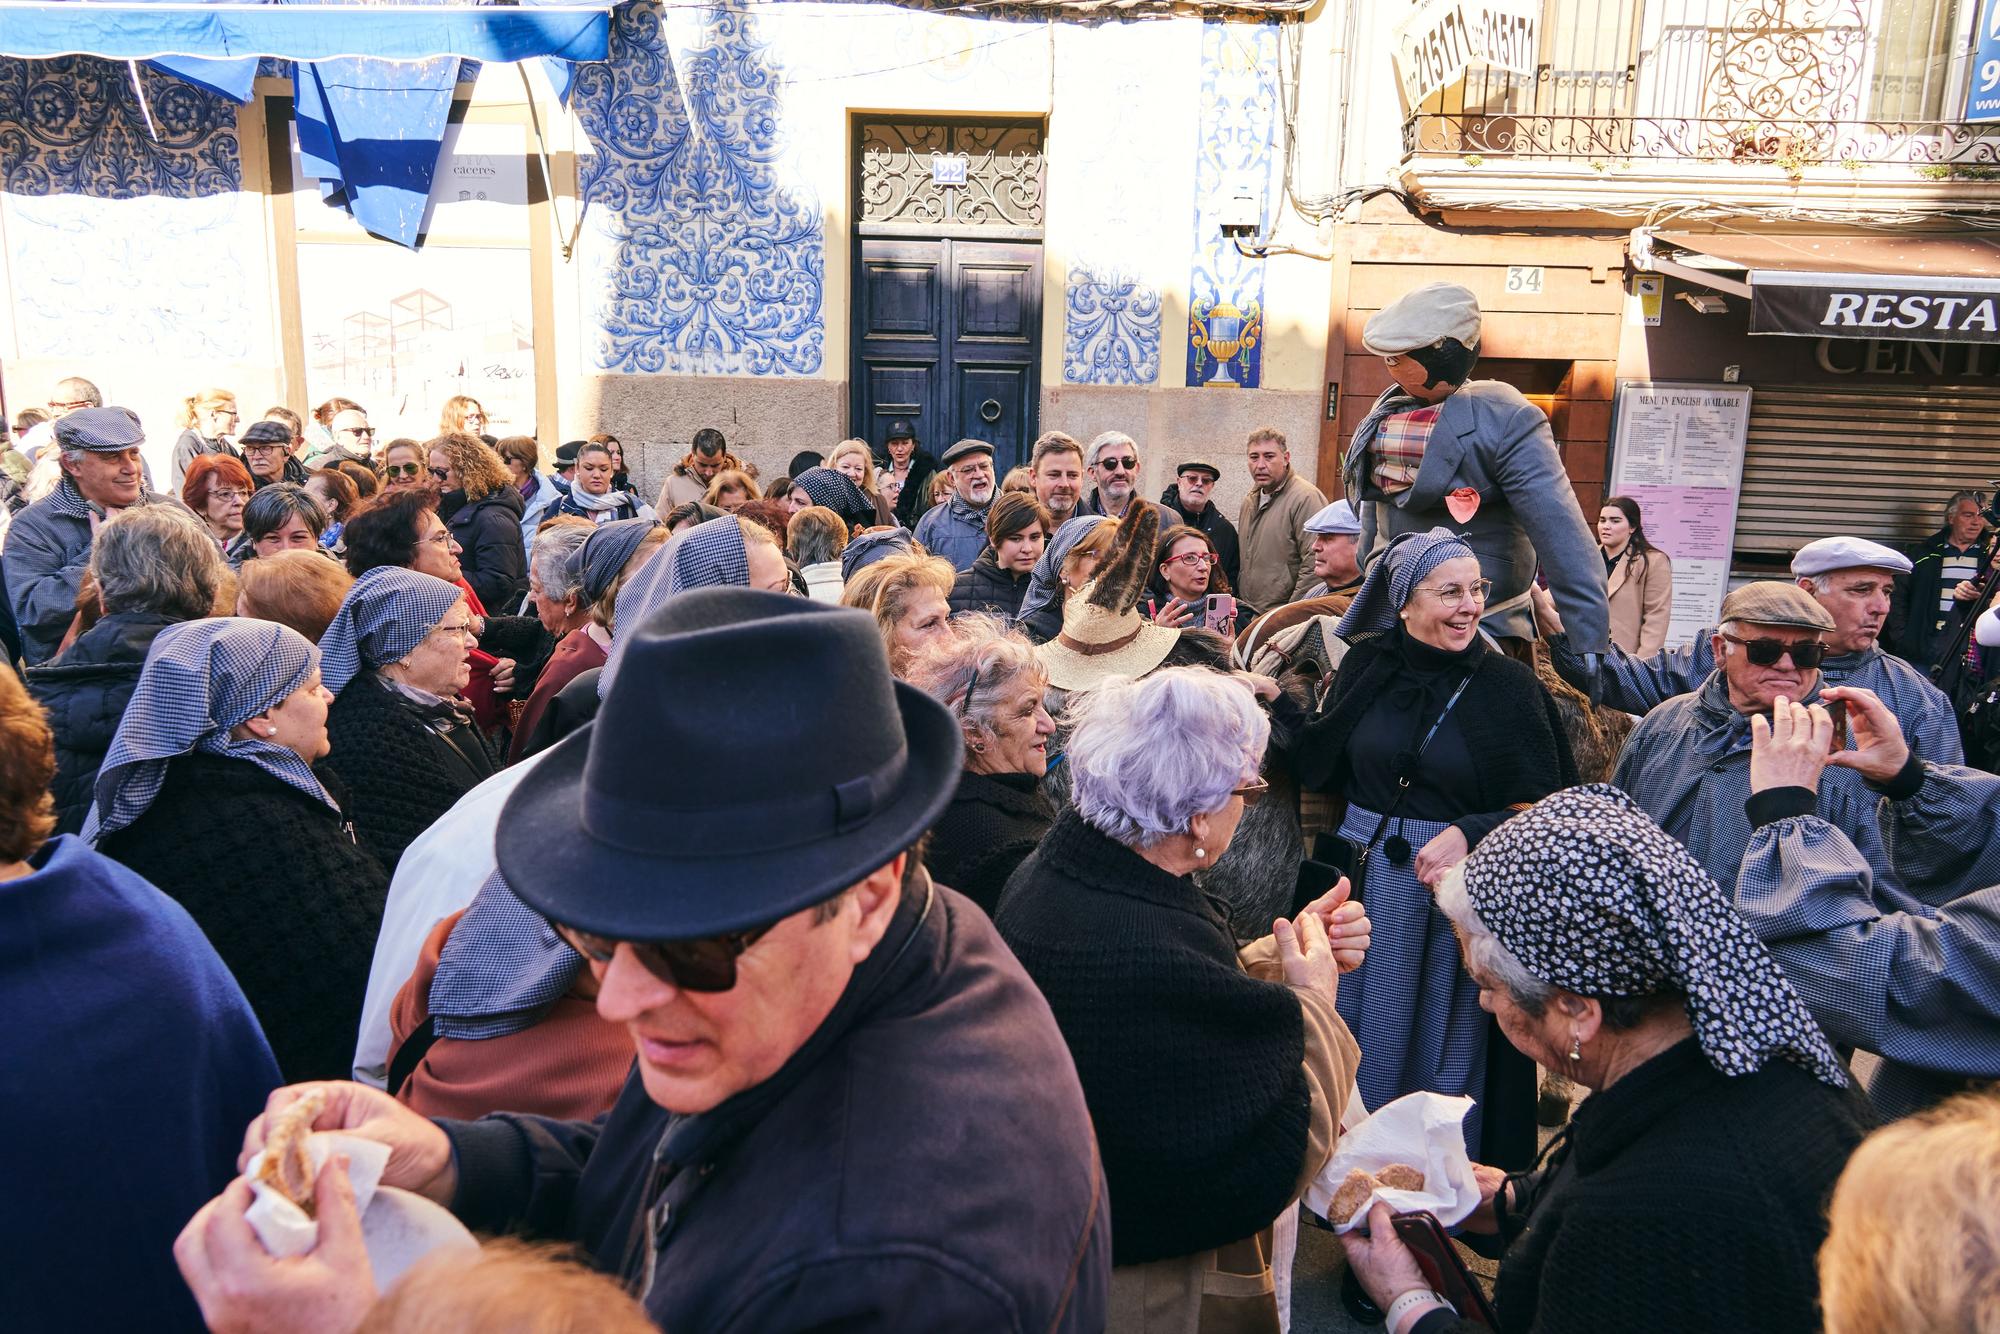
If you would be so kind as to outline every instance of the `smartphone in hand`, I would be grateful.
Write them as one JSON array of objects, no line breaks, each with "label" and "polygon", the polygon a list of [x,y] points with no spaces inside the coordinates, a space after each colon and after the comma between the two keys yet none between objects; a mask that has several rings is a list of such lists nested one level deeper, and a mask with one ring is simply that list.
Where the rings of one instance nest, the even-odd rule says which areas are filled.
[{"label": "smartphone in hand", "polygon": [[1236,614],[1236,599],[1230,594],[1210,594],[1204,598],[1202,626],[1206,629],[1226,634],[1233,634]]},{"label": "smartphone in hand", "polygon": [[1847,748],[1850,738],[1847,703],[1843,701],[1833,701],[1829,700],[1824,705],[1833,723],[1833,733],[1829,753],[1837,753]]}]

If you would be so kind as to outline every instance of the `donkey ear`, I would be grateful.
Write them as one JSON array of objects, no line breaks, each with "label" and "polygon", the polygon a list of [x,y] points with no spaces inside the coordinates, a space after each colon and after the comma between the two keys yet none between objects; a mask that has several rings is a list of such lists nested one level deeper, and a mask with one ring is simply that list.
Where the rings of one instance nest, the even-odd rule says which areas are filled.
[{"label": "donkey ear", "polygon": [[1090,604],[1121,614],[1136,607],[1150,583],[1157,553],[1159,517],[1155,508],[1134,495],[1120,523],[1111,547],[1095,575],[1090,600]]}]

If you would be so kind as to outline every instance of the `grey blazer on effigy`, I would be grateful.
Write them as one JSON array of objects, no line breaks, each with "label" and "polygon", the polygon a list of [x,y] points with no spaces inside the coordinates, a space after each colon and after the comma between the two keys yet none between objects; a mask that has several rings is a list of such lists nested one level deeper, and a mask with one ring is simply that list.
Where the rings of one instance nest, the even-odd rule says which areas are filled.
[{"label": "grey blazer on effigy", "polygon": [[[1534,639],[1533,613],[1525,601],[1511,609],[1501,605],[1528,592],[1539,559],[1563,619],[1571,649],[1579,653],[1602,653],[1609,647],[1609,613],[1602,558],[1560,459],[1546,416],[1513,387],[1499,381],[1470,381],[1443,401],[1414,484],[1407,490],[1387,497],[1373,484],[1367,459],[1386,402],[1401,390],[1386,390],[1353,438],[1345,463],[1345,487],[1350,498],[1362,498],[1360,551],[1371,556],[1399,534],[1442,526],[1462,535],[1480,558],[1483,574],[1495,584],[1485,625],[1492,634]],[[1445,508],[1445,496],[1464,486],[1479,492],[1479,507],[1466,523],[1458,523]]]}]

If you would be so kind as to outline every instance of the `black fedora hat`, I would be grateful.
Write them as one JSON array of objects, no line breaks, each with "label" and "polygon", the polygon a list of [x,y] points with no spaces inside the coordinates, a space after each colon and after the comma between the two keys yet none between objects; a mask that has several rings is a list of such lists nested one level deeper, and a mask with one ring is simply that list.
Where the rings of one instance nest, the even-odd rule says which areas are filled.
[{"label": "black fedora hat", "polygon": [[[500,868],[519,898],[554,921],[624,940],[701,938],[768,923],[819,902],[858,882],[918,841],[953,797],[963,760],[962,732],[942,705],[891,676],[876,621],[864,612],[758,590],[716,586],[674,596],[639,625],[624,650],[624,666],[593,724],[554,746],[517,787],[504,807],[495,844]],[[790,709],[791,726],[772,727],[768,711],[775,700]]]}]

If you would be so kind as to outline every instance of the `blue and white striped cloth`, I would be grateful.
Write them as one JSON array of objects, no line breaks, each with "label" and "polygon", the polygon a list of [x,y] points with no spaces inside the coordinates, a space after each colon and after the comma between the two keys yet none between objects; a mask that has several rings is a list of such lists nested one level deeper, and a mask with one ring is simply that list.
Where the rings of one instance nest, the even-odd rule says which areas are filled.
[{"label": "blue and white striped cloth", "polygon": [[461,589],[436,577],[401,567],[385,566],[368,571],[355,581],[319,642],[323,663],[323,683],[337,696],[360,672],[403,660],[465,596]]},{"label": "blue and white striped cloth", "polygon": [[613,641],[598,681],[600,699],[607,695],[612,687],[633,632],[655,610],[673,596],[698,588],[717,586],[748,586],[750,577],[742,522],[731,514],[688,528],[671,540],[661,555],[648,562],[620,593],[613,633]]},{"label": "blue and white striped cloth", "polygon": [[338,806],[299,753],[263,739],[231,739],[233,729],[291,697],[319,670],[319,652],[302,635],[275,622],[231,617],[182,622],[168,627],[153,640],[136,687],[97,776],[94,801],[81,835],[90,844],[138,819],[158,795],[171,758],[196,751],[244,760],[338,811]]},{"label": "blue and white striped cloth", "polygon": [[554,1003],[569,991],[585,961],[555,933],[544,916],[519,900],[497,869],[487,879],[445,943],[429,993],[429,1009],[441,1036],[462,1040],[497,1038],[527,1029],[540,1020]]}]

